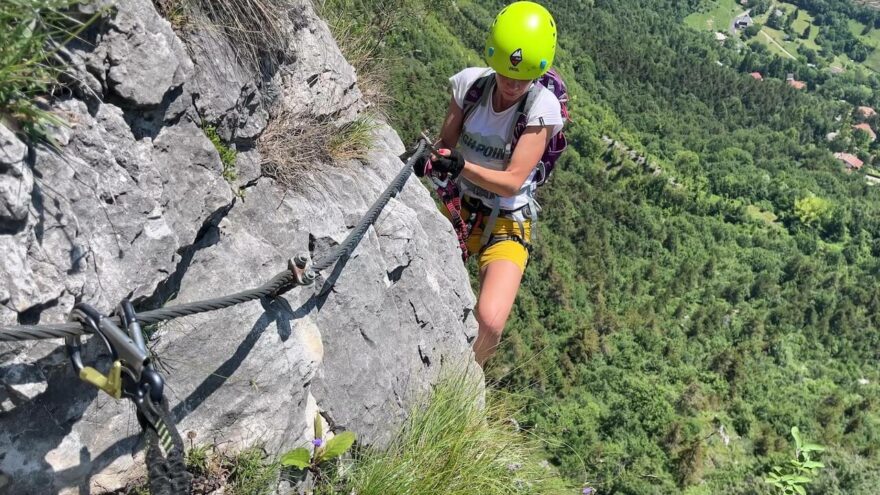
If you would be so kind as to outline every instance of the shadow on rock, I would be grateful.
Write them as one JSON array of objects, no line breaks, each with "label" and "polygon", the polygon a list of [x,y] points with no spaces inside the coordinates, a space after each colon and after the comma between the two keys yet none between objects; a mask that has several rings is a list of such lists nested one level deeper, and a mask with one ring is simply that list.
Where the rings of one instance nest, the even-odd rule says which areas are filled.
[{"label": "shadow on rock", "polygon": [[[348,255],[338,261],[329,277],[321,284],[321,288],[294,311],[285,298],[263,299],[259,302],[264,310],[235,352],[219,366],[191,393],[174,407],[171,412],[175,422],[179,423],[202,404],[236,372],[269,326],[274,323],[281,339],[286,340],[292,333],[292,323],[323,307],[333,286],[348,262]],[[96,457],[90,459],[87,453],[80,453],[80,464],[60,471],[54,471],[43,461],[41,471],[46,478],[45,486],[51,486],[52,480],[70,480],[68,486],[80,486],[80,494],[88,494],[91,475],[103,470],[121,456],[134,451],[141,444],[139,435],[131,435],[117,441]],[[50,383],[55,382],[59,384],[49,390],[64,390],[60,397],[69,402],[71,386],[89,395],[89,400],[79,407],[76,418],[68,423],[68,427],[53,435],[53,447],[41,451],[35,458],[42,459],[49,450],[58,446],[71,430],[72,425],[77,421],[96,394],[96,389],[74,379],[64,384],[50,377]],[[17,491],[13,493],[29,493],[24,491]],[[68,370],[69,378],[73,375]]]}]

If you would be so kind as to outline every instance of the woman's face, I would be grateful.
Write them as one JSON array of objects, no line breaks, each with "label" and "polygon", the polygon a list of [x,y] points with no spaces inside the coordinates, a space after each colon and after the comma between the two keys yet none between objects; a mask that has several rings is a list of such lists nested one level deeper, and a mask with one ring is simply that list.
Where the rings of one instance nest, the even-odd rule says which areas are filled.
[{"label": "woman's face", "polygon": [[497,73],[496,74],[496,80],[498,88],[505,100],[511,101],[519,99],[522,96],[528,91],[532,81],[528,80],[519,80],[510,78]]}]

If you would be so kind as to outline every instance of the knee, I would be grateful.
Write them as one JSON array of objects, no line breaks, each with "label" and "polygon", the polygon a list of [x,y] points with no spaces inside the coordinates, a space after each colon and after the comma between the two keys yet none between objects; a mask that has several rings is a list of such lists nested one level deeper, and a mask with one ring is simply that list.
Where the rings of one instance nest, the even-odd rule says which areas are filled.
[{"label": "knee", "polygon": [[481,302],[476,309],[476,315],[479,325],[480,332],[486,332],[486,336],[500,339],[502,333],[507,319],[507,312],[493,304],[488,304]]}]

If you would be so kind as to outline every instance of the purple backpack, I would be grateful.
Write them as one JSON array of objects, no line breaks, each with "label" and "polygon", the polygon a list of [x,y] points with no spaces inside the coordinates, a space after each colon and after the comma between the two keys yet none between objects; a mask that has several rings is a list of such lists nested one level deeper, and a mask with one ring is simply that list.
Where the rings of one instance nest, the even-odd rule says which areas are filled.
[{"label": "purple backpack", "polygon": [[[555,70],[551,69],[540,78],[536,82],[527,95],[519,104],[512,134],[512,139],[508,149],[511,156],[520,137],[527,127],[528,115],[542,86],[550,90],[557,98],[561,105],[561,111],[564,121],[570,121],[567,105],[569,99],[566,86],[560,75]],[[543,185],[551,175],[557,161],[567,146],[567,140],[561,131],[551,138],[538,165],[538,171],[535,178],[536,185]],[[491,93],[491,89],[495,82],[494,72],[477,79],[470,87],[465,95],[463,110],[464,115],[463,122],[467,119],[476,107]]]}]

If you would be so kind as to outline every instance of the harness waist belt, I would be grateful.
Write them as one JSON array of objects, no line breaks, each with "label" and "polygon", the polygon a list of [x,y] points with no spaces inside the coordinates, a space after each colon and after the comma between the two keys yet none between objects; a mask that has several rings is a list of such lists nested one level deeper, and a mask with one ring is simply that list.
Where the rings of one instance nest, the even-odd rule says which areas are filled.
[{"label": "harness waist belt", "polygon": [[[469,210],[473,212],[481,212],[485,214],[491,214],[494,208],[487,206],[478,198],[470,196],[464,196],[462,199],[463,205]],[[526,204],[520,207],[511,210],[505,209],[498,209],[497,212],[499,217],[514,217],[516,213],[521,212],[530,206]]]}]

